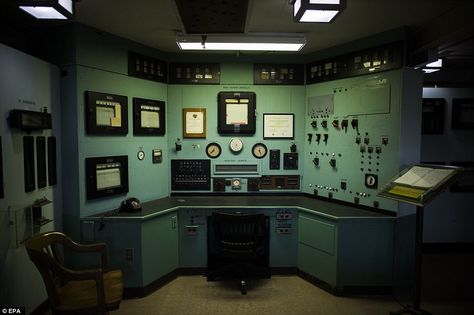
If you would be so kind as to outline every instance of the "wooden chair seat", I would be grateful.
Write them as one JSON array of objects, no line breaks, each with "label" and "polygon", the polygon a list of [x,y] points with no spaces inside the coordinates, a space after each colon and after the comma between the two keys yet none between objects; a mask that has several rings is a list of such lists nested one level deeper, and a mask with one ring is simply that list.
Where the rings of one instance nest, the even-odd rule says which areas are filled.
[{"label": "wooden chair seat", "polygon": [[[71,281],[59,289],[59,298],[61,302],[57,309],[62,312],[70,312],[74,310],[81,309],[82,314],[86,312],[89,308],[92,315],[97,305],[97,293],[96,282],[93,280],[86,280],[84,281]],[[122,272],[119,270],[116,270],[105,273],[103,277],[104,281],[105,302],[107,311],[110,311],[118,308],[122,298],[123,287],[122,276]]]}]

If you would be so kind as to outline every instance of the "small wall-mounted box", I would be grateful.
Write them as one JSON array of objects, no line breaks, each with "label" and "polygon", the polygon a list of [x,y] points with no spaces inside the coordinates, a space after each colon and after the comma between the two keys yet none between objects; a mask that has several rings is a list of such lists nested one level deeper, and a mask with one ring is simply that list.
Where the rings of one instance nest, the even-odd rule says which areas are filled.
[{"label": "small wall-mounted box", "polygon": [[52,129],[52,123],[51,114],[46,112],[41,112],[22,110],[14,109],[11,110],[7,119],[11,128],[18,128],[28,132],[35,130]]}]

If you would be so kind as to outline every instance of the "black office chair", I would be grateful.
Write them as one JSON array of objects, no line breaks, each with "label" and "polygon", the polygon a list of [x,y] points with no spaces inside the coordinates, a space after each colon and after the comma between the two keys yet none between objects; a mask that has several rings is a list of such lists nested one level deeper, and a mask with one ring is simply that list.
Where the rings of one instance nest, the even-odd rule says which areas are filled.
[{"label": "black office chair", "polygon": [[210,281],[228,278],[239,278],[241,293],[246,295],[247,291],[247,279],[254,278],[270,278],[271,274],[269,266],[269,219],[262,214],[243,214],[221,213],[212,213],[208,227],[208,257],[207,280]]}]

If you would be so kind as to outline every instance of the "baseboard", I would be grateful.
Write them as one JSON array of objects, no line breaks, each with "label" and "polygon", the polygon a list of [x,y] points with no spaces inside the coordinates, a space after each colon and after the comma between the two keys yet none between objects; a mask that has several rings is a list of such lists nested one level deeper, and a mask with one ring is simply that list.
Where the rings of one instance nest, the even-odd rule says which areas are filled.
[{"label": "baseboard", "polygon": [[206,268],[204,267],[194,267],[192,268],[180,268],[178,269],[179,275],[201,275],[205,276],[206,274]]},{"label": "baseboard", "polygon": [[134,298],[138,297],[139,298],[144,297],[157,290],[163,286],[177,278],[179,275],[179,270],[177,269],[173,271],[156,280],[149,284],[144,287],[130,287],[124,288],[124,295],[123,293],[124,298]]},{"label": "baseboard", "polygon": [[46,313],[50,310],[49,299],[47,299],[44,301],[31,312],[30,315],[41,315],[48,314]]},{"label": "baseboard", "polygon": [[272,267],[271,270],[271,274],[274,275],[297,275],[298,273],[298,268],[294,267]]},{"label": "baseboard", "polygon": [[474,242],[453,242],[449,243],[422,243],[422,252],[425,254],[429,254],[452,253],[474,253]]},{"label": "baseboard", "polygon": [[387,295],[392,294],[393,290],[393,286],[348,286],[334,287],[322,280],[316,277],[298,269],[297,275],[301,278],[329,293],[340,297],[344,296],[365,295]]}]

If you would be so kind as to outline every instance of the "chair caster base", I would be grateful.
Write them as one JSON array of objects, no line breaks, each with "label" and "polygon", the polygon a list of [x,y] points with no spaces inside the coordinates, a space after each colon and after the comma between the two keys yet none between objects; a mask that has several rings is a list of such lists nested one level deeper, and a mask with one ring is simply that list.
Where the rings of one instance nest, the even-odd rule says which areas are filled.
[{"label": "chair caster base", "polygon": [[246,295],[247,293],[247,286],[246,281],[242,280],[241,283],[241,289],[240,287],[241,293],[242,295]]}]

